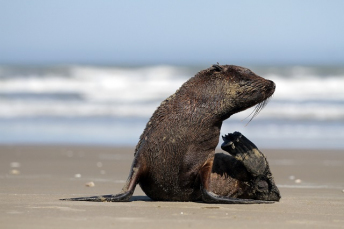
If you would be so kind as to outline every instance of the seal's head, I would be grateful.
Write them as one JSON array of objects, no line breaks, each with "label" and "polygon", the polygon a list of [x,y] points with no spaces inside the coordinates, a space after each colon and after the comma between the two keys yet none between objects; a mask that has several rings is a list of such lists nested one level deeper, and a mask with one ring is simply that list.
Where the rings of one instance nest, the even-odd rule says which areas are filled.
[{"label": "seal's head", "polygon": [[[197,101],[204,104],[203,107],[207,108],[214,113],[212,114],[216,116],[221,120],[224,120],[228,118],[232,115],[256,105],[255,113],[252,118],[259,113],[259,112],[266,104],[267,100],[271,97],[275,90],[275,85],[273,81],[267,80],[257,75],[247,68],[231,65],[213,65],[213,66],[200,72],[183,86],[189,89],[189,95],[191,86],[196,87],[197,92],[202,91],[196,95],[201,96]],[[199,108],[203,106],[199,103]]]}]

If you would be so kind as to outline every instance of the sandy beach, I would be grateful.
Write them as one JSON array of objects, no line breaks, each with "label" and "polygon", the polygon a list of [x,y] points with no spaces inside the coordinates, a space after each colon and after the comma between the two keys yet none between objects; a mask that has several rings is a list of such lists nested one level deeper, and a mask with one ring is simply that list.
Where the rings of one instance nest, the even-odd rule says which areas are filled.
[{"label": "sandy beach", "polygon": [[275,228],[344,228],[344,151],[310,150],[261,150],[267,157],[277,185],[280,190],[282,197],[281,201],[273,204],[265,205],[231,205],[209,204],[189,202],[158,202],[152,201],[137,187],[131,202],[121,203],[101,203],[60,201],[61,198],[108,194],[113,194],[120,191],[127,177],[133,157],[134,148],[124,148],[85,146],[25,146],[3,145],[0,149],[0,178],[1,182],[0,193],[0,228],[134,228]]}]

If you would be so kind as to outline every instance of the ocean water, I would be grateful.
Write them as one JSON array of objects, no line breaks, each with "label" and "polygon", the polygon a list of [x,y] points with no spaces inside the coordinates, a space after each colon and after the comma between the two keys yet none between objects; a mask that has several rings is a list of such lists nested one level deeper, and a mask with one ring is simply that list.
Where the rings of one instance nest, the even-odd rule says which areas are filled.
[{"label": "ocean water", "polygon": [[[21,67],[17,66],[0,66],[0,144],[79,144],[102,145],[135,145],[148,120],[161,101],[171,95],[188,79],[201,70],[210,66],[154,66],[132,67],[78,66]],[[276,83],[276,91],[266,107],[250,122],[250,114],[254,108],[234,115],[223,123],[222,134],[237,131],[241,132],[255,143],[259,148],[301,148],[344,149],[344,67],[338,66],[327,67],[321,66],[272,66],[268,67],[256,66],[247,66],[257,74]]]}]

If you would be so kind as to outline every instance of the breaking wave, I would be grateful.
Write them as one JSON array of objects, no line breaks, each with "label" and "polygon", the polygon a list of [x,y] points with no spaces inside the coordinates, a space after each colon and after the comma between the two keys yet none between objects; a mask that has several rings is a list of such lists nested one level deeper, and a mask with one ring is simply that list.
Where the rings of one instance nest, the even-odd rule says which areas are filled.
[{"label": "breaking wave", "polygon": [[[12,67],[2,66],[0,70],[0,117],[64,116],[69,117],[99,116],[132,117],[150,117],[160,102],[172,94],[189,78],[202,69],[193,67],[157,66],[134,68],[108,67],[73,66],[33,68]],[[252,68],[256,73],[275,82],[277,86],[276,91],[268,106],[256,118],[296,119],[335,120],[344,120],[344,70],[336,68],[324,74],[324,70],[319,67],[293,67],[280,69],[276,68],[260,68],[256,71]],[[248,113],[239,113],[232,118],[243,119]]]}]

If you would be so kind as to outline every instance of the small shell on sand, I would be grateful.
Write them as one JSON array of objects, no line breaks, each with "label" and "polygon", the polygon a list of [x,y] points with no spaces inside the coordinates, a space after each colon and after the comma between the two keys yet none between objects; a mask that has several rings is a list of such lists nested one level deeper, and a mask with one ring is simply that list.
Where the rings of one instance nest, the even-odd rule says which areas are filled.
[{"label": "small shell on sand", "polygon": [[81,174],[75,174],[74,177],[76,178],[80,178],[81,176]]},{"label": "small shell on sand", "polygon": [[302,180],[301,179],[297,179],[296,178],[295,183],[300,184],[298,183],[302,183]]},{"label": "small shell on sand", "polygon": [[89,182],[84,185],[87,187],[94,187],[95,186],[94,182]]},{"label": "small shell on sand", "polygon": [[20,171],[16,169],[12,169],[10,172],[10,174],[15,175],[19,175],[20,173]]}]

